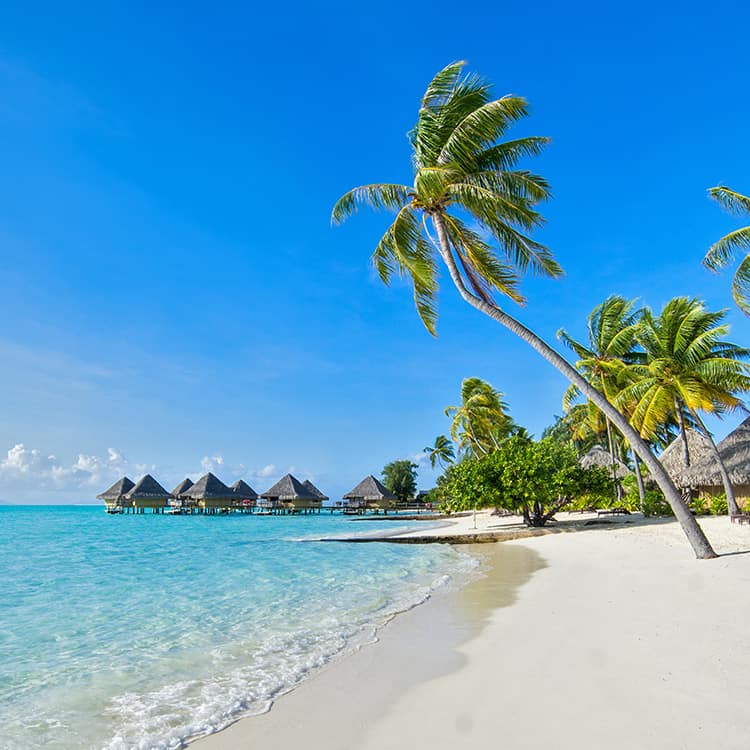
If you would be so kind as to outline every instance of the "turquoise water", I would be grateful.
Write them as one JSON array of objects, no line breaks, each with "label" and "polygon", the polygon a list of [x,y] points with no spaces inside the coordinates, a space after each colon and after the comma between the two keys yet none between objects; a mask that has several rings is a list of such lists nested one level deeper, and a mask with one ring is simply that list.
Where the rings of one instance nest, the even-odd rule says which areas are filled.
[{"label": "turquoise water", "polygon": [[341,516],[257,517],[236,515],[215,517],[107,516],[101,507],[39,507],[0,506],[0,747],[4,750],[50,750],[178,748],[189,737],[216,731],[240,715],[264,712],[275,698],[333,658],[373,639],[374,629],[402,610],[420,603],[437,587],[469,576],[475,561],[449,547],[432,545],[345,544],[308,541],[319,536],[384,529],[383,522],[354,522]]}]

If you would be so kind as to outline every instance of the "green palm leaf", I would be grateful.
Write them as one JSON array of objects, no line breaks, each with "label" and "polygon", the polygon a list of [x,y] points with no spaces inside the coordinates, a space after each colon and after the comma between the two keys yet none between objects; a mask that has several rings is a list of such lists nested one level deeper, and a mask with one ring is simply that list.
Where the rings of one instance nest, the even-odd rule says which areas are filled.
[{"label": "green palm leaf", "polygon": [[410,197],[411,189],[406,186],[395,184],[372,184],[355,188],[341,197],[334,206],[331,219],[333,224],[340,224],[357,211],[360,206],[367,206],[377,210],[388,209],[396,211],[405,205]]},{"label": "green palm leaf", "polygon": [[[750,225],[728,233],[711,246],[703,260],[703,265],[713,271],[718,271],[730,264],[738,253],[746,254],[735,273],[732,285],[732,295],[736,303],[745,314],[750,316],[750,263],[748,253],[750,249]],[[724,208],[734,214],[741,215],[750,215],[750,198],[724,186],[717,186],[709,190],[709,195]]]}]

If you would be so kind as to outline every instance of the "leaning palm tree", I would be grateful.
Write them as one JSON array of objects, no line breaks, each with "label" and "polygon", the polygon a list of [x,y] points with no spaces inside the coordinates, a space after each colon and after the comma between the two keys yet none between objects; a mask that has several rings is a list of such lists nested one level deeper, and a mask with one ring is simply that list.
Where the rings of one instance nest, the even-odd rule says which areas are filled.
[{"label": "leaning palm tree", "polygon": [[[746,226],[730,232],[711,246],[703,260],[703,264],[712,271],[718,271],[730,264],[738,252],[744,255],[736,271],[732,284],[732,294],[736,303],[745,314],[750,316],[750,226]],[[718,186],[708,190],[709,195],[723,207],[732,213],[741,216],[745,215],[750,216],[750,198],[725,186]]]},{"label": "leaning palm tree", "polygon": [[435,468],[436,464],[442,468],[447,464],[452,463],[455,457],[453,444],[447,436],[443,435],[436,436],[433,446],[427,446],[422,450],[430,459],[431,468]]},{"label": "leaning palm tree", "polygon": [[[580,373],[612,402],[620,391],[621,374],[626,365],[638,362],[642,356],[637,349],[636,337],[642,311],[635,308],[636,300],[628,300],[618,295],[612,295],[592,310],[588,317],[588,344],[575,341],[563,328],[558,332],[558,336],[579,358],[575,365]],[[612,428],[611,422],[605,415],[604,419],[611,462],[611,469],[618,500],[622,499],[622,487],[616,477],[618,464],[617,437]],[[567,412],[580,394],[578,387],[571,383],[564,397],[563,406]],[[644,497],[644,488],[638,460],[634,455],[634,461],[641,503]],[[596,409],[590,401],[589,405]]]},{"label": "leaning palm tree", "polygon": [[496,390],[488,383],[477,377],[463,379],[461,390],[461,406],[450,406],[445,409],[445,414],[452,418],[450,435],[458,445],[460,451],[474,457],[483,456],[498,448],[503,440],[510,436],[515,426],[508,412],[508,408],[503,399],[503,394]]},{"label": "leaning palm tree", "polygon": [[388,284],[394,272],[411,277],[417,310],[428,330],[435,335],[438,263],[444,264],[459,294],[469,304],[523,339],[581,390],[613,422],[634,447],[665,494],[699,558],[715,557],[714,551],[658,460],[619,411],[557,352],[496,302],[496,293],[518,303],[523,301],[518,285],[526,271],[557,278],[563,271],[548,248],[531,238],[529,233],[544,222],[538,207],[551,193],[546,179],[517,166],[523,158],[539,154],[549,140],[543,137],[524,137],[501,140],[512,126],[528,114],[527,101],[512,95],[493,100],[489,84],[474,74],[463,75],[464,62],[455,62],[440,71],[429,84],[422,100],[417,123],[409,135],[413,152],[414,184],[369,184],[354,189],[342,196],[333,208],[332,223],[341,223],[363,205],[395,211],[395,218],[374,249],[373,260],[382,280]]},{"label": "leaning palm tree", "polygon": [[646,362],[628,367],[630,382],[617,397],[634,404],[632,419],[643,435],[651,435],[673,418],[678,423],[686,467],[691,463],[686,430],[692,421],[708,438],[722,478],[730,516],[739,513],[730,480],[714,441],[700,416],[700,411],[720,415],[743,406],[740,394],[750,392],[750,369],[745,361],[750,357],[750,351],[724,340],[730,328],[723,322],[727,311],[710,312],[699,299],[678,297],[669,301],[657,317],[647,309],[637,336],[646,354]]}]

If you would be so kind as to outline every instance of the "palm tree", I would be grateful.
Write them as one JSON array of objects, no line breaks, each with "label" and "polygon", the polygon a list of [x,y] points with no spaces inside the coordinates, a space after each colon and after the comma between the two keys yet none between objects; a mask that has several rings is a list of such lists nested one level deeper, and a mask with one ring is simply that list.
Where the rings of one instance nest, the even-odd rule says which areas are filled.
[{"label": "palm tree", "polygon": [[[636,335],[640,324],[641,310],[635,309],[636,300],[628,300],[618,295],[612,295],[594,308],[588,317],[588,344],[579,343],[561,329],[557,335],[579,358],[575,366],[586,380],[594,385],[612,402],[619,393],[622,372],[627,365],[637,363],[642,356],[637,350]],[[612,473],[618,500],[622,499],[622,488],[616,477],[617,467],[617,437],[613,432],[610,420],[605,415],[604,419],[612,467]],[[571,384],[564,397],[564,407],[567,412],[581,393],[576,385]],[[637,456],[633,456],[641,502],[644,498],[644,487]],[[590,407],[597,408],[589,401]]]},{"label": "palm tree", "polygon": [[508,412],[508,408],[503,399],[503,394],[496,390],[488,383],[476,377],[463,379],[461,390],[461,406],[449,406],[444,410],[447,416],[452,417],[451,436],[458,445],[459,450],[473,456],[485,455],[498,448],[501,442],[510,435],[515,426]]},{"label": "palm tree", "polygon": [[589,401],[570,406],[562,416],[556,416],[554,424],[547,427],[542,433],[542,439],[551,438],[558,442],[569,442],[575,450],[579,458],[586,454],[591,448],[601,443],[606,430],[602,413]]},{"label": "palm tree", "polygon": [[710,312],[698,298],[677,297],[668,302],[658,316],[646,309],[638,336],[646,355],[646,363],[630,365],[629,372],[633,382],[622,390],[621,398],[634,402],[633,423],[639,427],[642,435],[650,435],[671,419],[676,420],[683,445],[685,465],[691,465],[686,432],[688,422],[692,422],[708,437],[722,477],[730,515],[739,513],[728,475],[711,435],[698,412],[721,414],[743,406],[739,394],[750,391],[750,370],[744,361],[750,356],[750,351],[724,340],[730,329],[723,321],[727,311]]},{"label": "palm tree", "polygon": [[424,453],[428,455],[430,460],[431,466],[434,469],[437,463],[442,469],[447,464],[452,463],[455,457],[453,443],[444,435],[440,435],[436,437],[433,446],[427,446],[423,449]]},{"label": "palm tree", "polygon": [[[736,271],[732,284],[732,294],[736,303],[746,315],[750,315],[750,254],[750,225],[731,232],[723,237],[710,247],[703,261],[704,265],[711,270],[716,272],[730,264],[738,251],[745,254]],[[709,189],[709,195],[723,207],[732,213],[738,215],[750,215],[750,198],[725,186],[719,186]]]},{"label": "palm tree", "polygon": [[489,84],[474,74],[463,75],[463,61],[448,65],[432,79],[423,97],[417,123],[408,136],[413,150],[414,184],[370,184],[353,189],[341,197],[332,210],[332,223],[341,223],[363,206],[392,210],[397,215],[374,249],[373,260],[382,280],[388,284],[394,272],[411,277],[417,310],[429,331],[435,335],[438,263],[442,262],[460,295],[467,303],[520,337],[578,387],[607,416],[631,443],[663,490],[699,558],[716,557],[713,549],[658,460],[620,412],[592,385],[540,337],[497,305],[494,292],[520,303],[523,299],[517,286],[526,271],[555,278],[563,273],[550,250],[530,237],[529,232],[544,222],[537,206],[551,195],[547,181],[538,175],[517,167],[522,158],[539,154],[549,140],[541,136],[501,140],[510,127],[528,114],[527,101],[512,95],[493,100]]}]

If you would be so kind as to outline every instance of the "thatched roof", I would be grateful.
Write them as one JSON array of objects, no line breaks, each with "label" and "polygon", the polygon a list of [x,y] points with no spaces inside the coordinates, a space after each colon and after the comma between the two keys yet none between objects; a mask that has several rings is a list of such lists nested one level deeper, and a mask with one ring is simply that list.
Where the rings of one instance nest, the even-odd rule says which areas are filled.
[{"label": "thatched roof", "polygon": [[681,487],[689,486],[689,481],[686,475],[686,470],[693,467],[711,454],[710,440],[705,435],[690,427],[686,432],[686,436],[690,461],[690,468],[686,465],[684,457],[684,446],[682,436],[678,435],[667,447],[658,458],[674,482]]},{"label": "thatched roof", "polygon": [[391,500],[395,500],[398,498],[392,493],[377,479],[370,474],[348,493],[343,496],[344,499],[351,500],[379,501],[384,499]]},{"label": "thatched roof", "polygon": [[150,474],[146,474],[126,494],[127,499],[166,499],[170,497],[170,493],[163,488]]},{"label": "thatched roof", "polygon": [[176,497],[180,497],[186,494],[187,490],[188,490],[193,486],[193,482],[188,478],[186,478],[173,489],[171,494]]},{"label": "thatched roof", "polygon": [[236,496],[241,499],[247,499],[254,500],[258,498],[258,496],[254,489],[243,480],[239,478],[231,487]]},{"label": "thatched roof", "polygon": [[[750,417],[748,417],[732,432],[716,446],[727,471],[732,485],[743,485],[750,484]],[[704,486],[720,486],[722,483],[716,460],[711,453],[701,460],[691,465],[690,469],[685,472],[685,478],[691,486],[697,487]]]},{"label": "thatched roof", "polygon": [[106,490],[97,496],[97,499],[106,500],[118,500],[131,490],[136,484],[126,476],[124,476]]},{"label": "thatched roof", "polygon": [[330,499],[325,495],[308,479],[303,482],[302,485],[320,500],[322,501]]},{"label": "thatched roof", "polygon": [[289,501],[298,500],[319,500],[318,496],[314,494],[302,483],[289,473],[283,477],[267,491],[261,494],[262,498],[273,500]]},{"label": "thatched roof", "polygon": [[[587,469],[594,467],[606,469],[611,475],[612,469],[612,457],[609,452],[599,445],[594,445],[588,453],[580,459],[580,464],[582,468]],[[617,458],[615,460],[615,477],[621,479],[631,473],[629,467]]]},{"label": "thatched roof", "polygon": [[204,475],[189,489],[183,494],[187,497],[197,500],[218,499],[216,500],[233,499],[237,498],[234,491],[220,480],[213,473],[209,472]]}]

